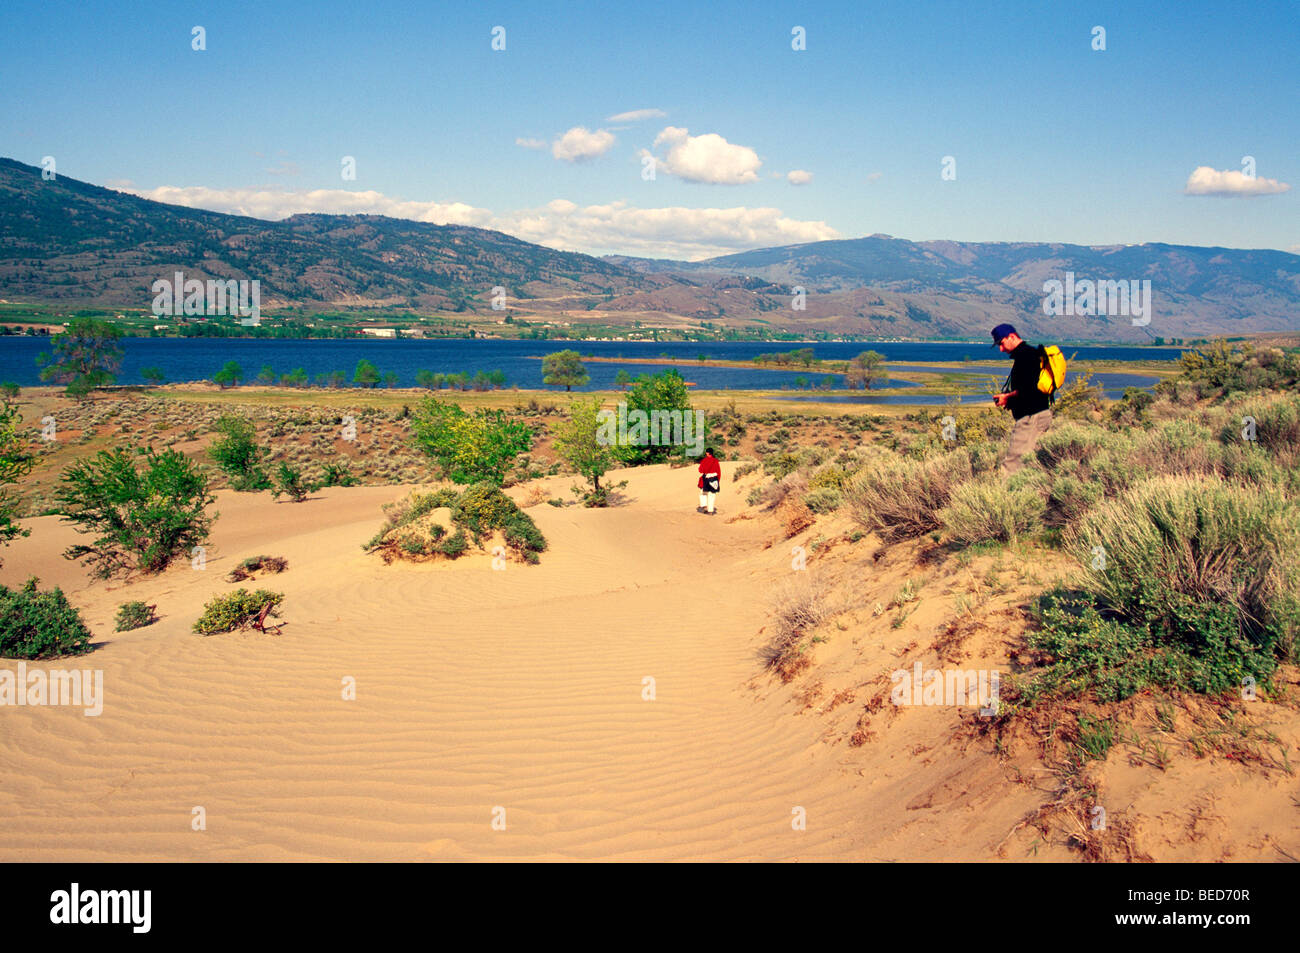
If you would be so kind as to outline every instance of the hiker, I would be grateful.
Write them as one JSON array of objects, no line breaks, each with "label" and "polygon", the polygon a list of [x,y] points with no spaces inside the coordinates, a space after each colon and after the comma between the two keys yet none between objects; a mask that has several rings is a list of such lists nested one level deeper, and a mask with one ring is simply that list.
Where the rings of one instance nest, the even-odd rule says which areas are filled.
[{"label": "hiker", "polygon": [[994,399],[998,406],[1010,410],[1014,419],[1007,450],[1001,462],[1001,472],[1005,475],[1014,474],[1022,467],[1022,455],[1033,450],[1038,440],[1050,427],[1052,421],[1051,390],[1044,392],[1040,387],[1040,376],[1043,372],[1042,352],[1023,340],[1012,325],[1003,323],[992,329],[993,346],[1012,357],[1014,363],[1003,389]]},{"label": "hiker", "polygon": [[698,471],[701,475],[698,484],[700,491],[700,501],[696,512],[715,516],[715,500],[720,488],[721,467],[711,448],[706,448],[704,455],[698,467]]}]

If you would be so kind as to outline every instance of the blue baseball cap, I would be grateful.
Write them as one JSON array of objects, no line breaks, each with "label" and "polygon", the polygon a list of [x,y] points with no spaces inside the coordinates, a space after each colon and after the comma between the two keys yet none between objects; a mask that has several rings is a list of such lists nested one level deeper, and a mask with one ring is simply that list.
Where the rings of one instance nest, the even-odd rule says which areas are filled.
[{"label": "blue baseball cap", "polygon": [[996,326],[992,329],[991,333],[993,340],[993,347],[997,347],[1006,336],[1017,333],[1015,328],[1010,324],[1003,323]]}]

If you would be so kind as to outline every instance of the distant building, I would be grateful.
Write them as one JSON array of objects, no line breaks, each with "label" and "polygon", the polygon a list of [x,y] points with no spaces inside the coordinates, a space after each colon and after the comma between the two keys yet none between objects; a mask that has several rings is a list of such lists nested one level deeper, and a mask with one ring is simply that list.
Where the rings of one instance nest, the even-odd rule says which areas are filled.
[{"label": "distant building", "polygon": [[393,328],[360,328],[363,334],[384,338],[397,338],[397,329]]}]

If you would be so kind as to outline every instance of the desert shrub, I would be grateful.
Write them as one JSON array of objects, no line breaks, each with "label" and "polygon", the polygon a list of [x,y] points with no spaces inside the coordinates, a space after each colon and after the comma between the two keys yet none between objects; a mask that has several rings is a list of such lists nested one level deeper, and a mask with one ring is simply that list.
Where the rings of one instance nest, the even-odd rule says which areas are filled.
[{"label": "desert shrub", "polygon": [[808,480],[809,491],[825,488],[840,490],[845,486],[848,480],[848,474],[840,466],[833,464],[827,464],[812,473]]},{"label": "desert shrub", "polygon": [[323,468],[323,474],[321,483],[322,487],[340,486],[345,487],[356,485],[359,481],[346,464],[326,463]]},{"label": "desert shrub", "polygon": [[445,538],[431,547],[433,551],[439,552],[452,558],[456,557],[464,553],[468,548],[469,542],[463,530],[458,530],[455,534]]},{"label": "desert shrub", "polygon": [[1093,384],[1090,373],[1085,372],[1074,375],[1070,383],[1056,392],[1056,398],[1052,407],[1054,417],[1065,419],[1087,419],[1102,409],[1104,394],[1101,388]]},{"label": "desert shrub", "polygon": [[1181,380],[1191,384],[1197,396],[1223,396],[1242,391],[1294,388],[1300,379],[1300,351],[1269,347],[1258,349],[1250,342],[1230,344],[1222,340],[1215,340],[1205,347],[1181,354]]},{"label": "desert shrub", "polygon": [[1115,439],[1103,429],[1095,426],[1071,422],[1054,426],[1039,438],[1034,451],[1039,463],[1046,468],[1054,467],[1066,460],[1080,461],[1089,459],[1106,448]]},{"label": "desert shrub", "polygon": [[215,597],[205,605],[203,615],[193,624],[193,631],[202,635],[210,635],[249,627],[257,618],[269,602],[272,606],[269,616],[278,616],[277,608],[284,599],[284,594],[260,589],[251,593],[241,588],[229,593]]},{"label": "desert shrub", "polygon": [[304,502],[316,487],[306,481],[301,471],[285,462],[281,462],[276,472],[272,494],[277,499],[282,495],[288,495],[293,502]]},{"label": "desert shrub", "polygon": [[35,463],[35,456],[27,447],[25,438],[20,429],[22,416],[12,405],[0,403],[0,546],[6,545],[12,539],[30,534],[30,530],[19,527],[15,520],[19,512],[19,500],[5,490],[5,485],[15,483],[31,471]]},{"label": "desert shrub", "polygon": [[[1270,454],[1283,467],[1295,467],[1300,461],[1300,394],[1260,394],[1236,404],[1226,413],[1227,419],[1221,426],[1218,439],[1226,445],[1253,443]],[[1254,421],[1254,441],[1250,440],[1246,417]]]},{"label": "desert shrub", "polygon": [[536,562],[536,554],[546,550],[546,541],[531,518],[497,487],[484,481],[468,488],[452,510],[454,520],[466,528],[477,543],[482,536],[497,528],[504,532],[507,545],[528,561]]},{"label": "desert shrub", "polygon": [[156,621],[154,606],[148,605],[141,601],[129,601],[120,606],[115,618],[115,631],[129,631],[149,625]]},{"label": "desert shrub", "polygon": [[1139,437],[1134,447],[1132,459],[1135,465],[1151,472],[1173,475],[1216,474],[1222,471],[1222,449],[1209,429],[1191,420],[1178,419],[1165,422]]},{"label": "desert shrub", "polygon": [[808,492],[803,499],[805,504],[813,513],[822,514],[833,512],[844,505],[844,496],[841,490],[833,486],[821,486]]},{"label": "desert shrub", "polygon": [[91,650],[91,633],[59,587],[43,592],[37,590],[38,580],[32,576],[19,590],[0,585],[0,657],[33,660],[86,653]]},{"label": "desert shrub", "polygon": [[1272,669],[1274,653],[1291,655],[1300,621],[1300,505],[1290,499],[1212,478],[1184,478],[1165,476],[1148,481],[1085,515],[1067,538],[1087,565],[1094,565],[1097,552],[1104,556],[1104,567],[1087,573],[1084,587],[1102,609],[1133,625],[1149,628],[1156,644],[1176,644],[1193,656],[1213,659],[1214,679],[1200,683],[1200,690],[1218,690],[1245,675],[1262,676]]},{"label": "desert shrub", "polygon": [[256,429],[251,421],[239,415],[231,414],[223,416],[216,421],[214,429],[218,435],[208,449],[208,454],[229,479],[231,488],[237,491],[253,491],[269,488],[270,482],[260,465],[268,451],[256,443]]},{"label": "desert shrub", "polygon": [[[74,545],[64,552],[67,558],[85,560],[98,577],[108,578],[119,572],[157,572],[206,541],[211,521],[205,510],[215,499],[208,491],[207,478],[188,458],[172,449],[157,453],[151,448],[132,451],[120,447],[76,463],[65,470],[58,499],[64,520],[75,523],[80,534],[99,534],[91,545]],[[137,469],[137,458],[144,464],[143,470]]]},{"label": "desert shrub", "polygon": [[734,472],[733,476],[733,480],[738,480],[759,470],[759,464],[755,461],[748,461],[738,466]]},{"label": "desert shrub", "polygon": [[878,455],[867,461],[844,492],[853,518],[868,531],[880,530],[889,538],[919,537],[940,527],[938,513],[948,503],[955,488],[972,477],[971,458],[965,447],[946,452],[930,453],[918,459],[907,459],[888,454]]},{"label": "desert shrub", "polygon": [[835,598],[833,585],[824,577],[799,574],[801,578],[787,582],[778,589],[769,611],[769,641],[760,653],[768,666],[786,683],[811,664],[803,637],[838,611],[839,605]]},{"label": "desert shrub", "polygon": [[227,580],[231,582],[240,582],[253,577],[256,572],[273,573],[280,573],[287,569],[287,560],[282,557],[260,555],[246,558],[227,574]]},{"label": "desert shrub", "polygon": [[1037,532],[1043,524],[1046,505],[1038,490],[1032,486],[1012,487],[994,477],[986,477],[959,485],[952,492],[948,505],[939,511],[938,518],[944,529],[952,538],[967,544],[996,540],[1008,541]]}]

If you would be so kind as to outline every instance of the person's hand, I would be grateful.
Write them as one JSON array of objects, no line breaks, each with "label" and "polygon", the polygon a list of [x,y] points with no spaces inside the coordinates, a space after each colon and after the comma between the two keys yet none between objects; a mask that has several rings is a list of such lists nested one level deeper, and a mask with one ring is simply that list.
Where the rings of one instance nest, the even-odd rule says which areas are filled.
[{"label": "person's hand", "polygon": [[1012,393],[1002,393],[994,396],[995,403],[1001,408],[1005,408],[1008,400],[1012,396]]}]

